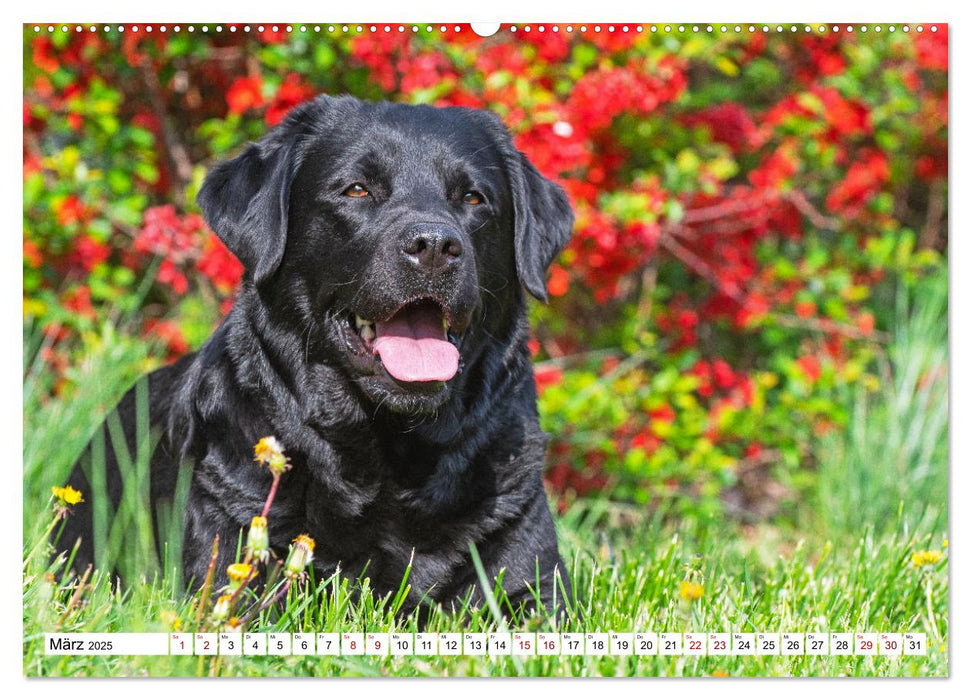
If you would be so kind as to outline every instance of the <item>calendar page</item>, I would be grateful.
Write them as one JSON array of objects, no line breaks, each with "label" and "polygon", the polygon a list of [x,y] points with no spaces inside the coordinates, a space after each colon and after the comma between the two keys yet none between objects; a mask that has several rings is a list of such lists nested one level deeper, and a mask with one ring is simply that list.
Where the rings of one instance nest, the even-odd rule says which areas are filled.
[{"label": "calendar page", "polygon": [[942,23],[655,22],[633,6],[629,22],[474,23],[292,22],[25,23],[23,34],[23,673],[36,677],[431,676],[670,677],[945,677],[949,675],[948,24]]}]

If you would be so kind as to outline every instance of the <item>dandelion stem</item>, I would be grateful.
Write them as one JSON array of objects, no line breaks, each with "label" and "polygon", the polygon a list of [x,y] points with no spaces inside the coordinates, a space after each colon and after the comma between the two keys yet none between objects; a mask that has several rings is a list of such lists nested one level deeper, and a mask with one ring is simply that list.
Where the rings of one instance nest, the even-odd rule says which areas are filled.
[{"label": "dandelion stem", "polygon": [[281,478],[281,474],[275,473],[273,477],[273,481],[262,512],[261,517],[267,517],[272,503],[275,497],[279,484]]},{"label": "dandelion stem", "polygon": [[209,562],[205,579],[200,593],[198,605],[196,613],[196,629],[200,631],[204,610],[211,591],[214,574],[218,552],[219,542],[219,536],[217,533],[213,541],[211,557]]}]

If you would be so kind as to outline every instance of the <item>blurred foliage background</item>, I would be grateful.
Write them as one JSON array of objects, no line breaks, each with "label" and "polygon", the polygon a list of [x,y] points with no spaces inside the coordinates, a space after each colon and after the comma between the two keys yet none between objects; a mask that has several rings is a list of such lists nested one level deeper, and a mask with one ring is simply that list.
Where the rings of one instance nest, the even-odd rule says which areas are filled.
[{"label": "blurred foliage background", "polygon": [[68,24],[68,31],[24,28],[24,167],[25,517],[50,496],[104,416],[138,375],[201,345],[231,306],[242,268],[201,219],[194,198],[208,168],[263,134],[294,106],[320,92],[372,99],[487,108],[500,115],[537,168],[566,187],[578,217],[573,241],[549,272],[550,305],[533,307],[535,361],[543,427],[553,435],[545,479],[561,511],[580,498],[608,499],[619,514],[650,514],[837,530],[898,524],[898,515],[947,517],[947,27],[873,26],[866,34],[831,25],[672,32],[649,25],[508,27],[485,39],[466,26],[399,25],[256,27],[127,25],[124,32]]}]

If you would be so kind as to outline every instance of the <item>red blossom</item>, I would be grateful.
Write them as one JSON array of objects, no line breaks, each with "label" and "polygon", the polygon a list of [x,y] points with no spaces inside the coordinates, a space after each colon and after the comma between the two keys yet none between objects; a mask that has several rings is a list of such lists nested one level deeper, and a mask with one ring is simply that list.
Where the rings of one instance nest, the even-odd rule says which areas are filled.
[{"label": "red blossom", "polygon": [[785,96],[765,113],[760,121],[762,128],[766,129],[767,133],[771,133],[772,129],[789,122],[794,118],[812,118],[815,113],[795,95],[790,95]]},{"label": "red blossom", "polygon": [[724,389],[728,389],[734,386],[736,382],[736,377],[728,363],[721,359],[716,359],[712,364],[712,374],[718,387]]},{"label": "red blossom", "polygon": [[162,261],[157,274],[157,280],[161,283],[169,286],[179,295],[185,294],[188,290],[189,285],[187,278],[171,260],[166,259]]},{"label": "red blossom", "polygon": [[474,59],[474,64],[477,71],[484,75],[491,75],[501,71],[506,71],[514,75],[522,75],[528,70],[529,63],[521,45],[513,41],[493,44],[485,47],[477,53]]},{"label": "red blossom", "polygon": [[43,36],[35,38],[30,44],[31,52],[31,60],[33,64],[46,73],[53,74],[58,70],[60,63],[58,59],[55,55],[56,51],[52,41],[46,37]]},{"label": "red blossom", "polygon": [[687,126],[692,127],[700,125],[706,126],[710,131],[714,140],[726,144],[734,151],[760,146],[761,138],[753,120],[746,107],[734,102],[723,102],[683,116],[680,120]]},{"label": "red blossom", "polygon": [[570,274],[561,266],[554,263],[550,268],[547,286],[548,291],[551,296],[562,296],[566,294],[569,289],[570,283]]},{"label": "red blossom", "polygon": [[714,387],[712,381],[712,373],[710,363],[704,360],[698,360],[689,372],[699,379],[699,385],[697,390],[700,396],[705,397],[710,397],[714,391]]},{"label": "red blossom", "polygon": [[623,277],[640,268],[653,254],[657,238],[654,230],[648,225],[640,223],[623,228],[614,218],[599,211],[588,211],[578,224],[569,249],[575,253],[577,262],[575,266],[593,290],[597,302],[604,302],[619,292],[618,284]]},{"label": "red blossom", "polygon": [[442,52],[423,52],[400,63],[401,81],[400,88],[403,93],[410,94],[416,91],[433,87],[457,81],[458,76],[449,60]]},{"label": "red blossom", "polygon": [[565,32],[553,32],[550,27],[544,27],[546,31],[538,32],[539,27],[533,27],[532,32],[521,34],[521,41],[534,47],[536,51],[536,57],[541,61],[548,63],[557,63],[565,59],[570,54],[570,44]]},{"label": "red blossom", "polygon": [[539,366],[535,368],[534,375],[537,391],[541,393],[547,387],[560,383],[562,379],[562,370],[557,367],[548,365],[546,366]]},{"label": "red blossom", "polygon": [[797,316],[801,318],[808,318],[812,317],[816,314],[817,308],[815,303],[811,301],[800,301],[795,304],[794,309]]},{"label": "red blossom", "polygon": [[924,32],[917,35],[915,42],[917,53],[917,62],[924,69],[947,72],[948,68],[948,25],[937,25],[937,32],[932,32],[928,26]]},{"label": "red blossom", "polygon": [[353,38],[350,44],[350,52],[353,59],[369,68],[369,78],[386,92],[392,92],[397,88],[398,78],[397,63],[410,55],[411,43],[411,33],[387,32],[360,34]]},{"label": "red blossom", "polygon": [[150,319],[145,321],[143,330],[146,336],[158,338],[163,341],[171,355],[180,355],[185,353],[189,350],[189,346],[177,323],[170,320]]},{"label": "red blossom", "polygon": [[800,370],[810,383],[815,383],[821,376],[821,366],[819,361],[815,356],[807,355],[797,359],[796,363]]},{"label": "red blossom", "polygon": [[826,205],[829,210],[849,216],[853,215],[871,199],[883,186],[889,178],[890,172],[886,156],[877,150],[862,154],[850,165],[843,179],[830,192],[826,199]]},{"label": "red blossom", "polygon": [[841,74],[845,71],[846,62],[842,54],[842,38],[834,32],[829,32],[821,36],[808,36],[802,45],[803,49],[804,61],[799,64],[796,73],[800,81],[807,84],[812,83],[820,78]]},{"label": "red blossom", "polygon": [[648,411],[648,415],[651,421],[657,421],[663,423],[673,423],[676,418],[675,412],[671,406],[667,405],[662,406]]},{"label": "red blossom", "polygon": [[609,67],[586,73],[575,84],[567,103],[568,110],[573,116],[570,122],[587,132],[595,132],[609,127],[616,116],[627,113],[644,116],[653,112],[663,103],[673,100],[685,87],[684,75],[673,61],[662,61],[654,68],[632,64],[622,67]]},{"label": "red blossom", "polygon": [[43,253],[37,243],[25,236],[23,240],[23,258],[25,263],[35,269],[40,268],[44,261]]},{"label": "red blossom", "polygon": [[863,335],[868,336],[873,334],[875,327],[875,317],[871,312],[865,311],[859,313],[856,318],[856,326]]},{"label": "red blossom", "polygon": [[915,165],[915,174],[924,181],[929,181],[948,178],[948,157],[947,144],[938,138],[933,138],[925,148],[926,153],[917,158]]},{"label": "red blossom", "polygon": [[135,239],[134,246],[136,251],[183,261],[197,255],[201,241],[200,233],[206,228],[203,219],[196,215],[190,215],[180,218],[171,204],[150,208],[145,211],[143,225]]},{"label": "red blossom", "polygon": [[698,321],[698,313],[691,309],[683,309],[676,316],[676,322],[683,332],[688,332],[692,331],[697,327]]},{"label": "red blossom", "polygon": [[243,266],[235,256],[229,251],[218,237],[210,233],[205,239],[201,254],[196,264],[198,271],[210,280],[219,292],[229,294],[237,285],[243,274]]},{"label": "red blossom", "polygon": [[267,108],[265,116],[266,123],[271,126],[280,123],[292,108],[314,96],[315,92],[312,86],[304,82],[302,78],[296,73],[290,73],[284,78]]},{"label": "red blossom", "polygon": [[69,263],[82,268],[89,273],[98,265],[105,262],[110,255],[111,249],[109,245],[85,233],[74,240],[74,246],[69,258]]},{"label": "red blossom", "polygon": [[735,316],[736,325],[741,328],[749,327],[760,321],[768,314],[771,309],[771,305],[768,299],[763,294],[757,293],[750,293]]},{"label": "red blossom", "polygon": [[742,377],[737,377],[736,391],[741,394],[741,400],[743,405],[747,406],[751,406],[755,397],[755,384],[750,376],[744,376]]},{"label": "red blossom", "polygon": [[[135,67],[148,63],[151,52],[157,52],[165,46],[166,35],[158,31],[150,32],[144,31],[148,25],[129,25],[130,29],[123,36],[121,42],[121,52],[128,64]],[[137,32],[133,30],[137,27]]]},{"label": "red blossom", "polygon": [[274,44],[285,43],[289,38],[290,33],[286,32],[286,25],[264,25],[265,29],[258,34],[261,40],[266,44]]},{"label": "red blossom", "polygon": [[629,444],[632,449],[642,449],[646,454],[650,455],[657,451],[662,445],[661,440],[648,430],[642,430],[632,437]]},{"label": "red blossom", "polygon": [[452,45],[467,48],[482,44],[485,39],[473,31],[471,25],[466,23],[461,23],[448,26],[453,30],[446,32],[443,37],[445,41]]},{"label": "red blossom", "polygon": [[527,130],[516,135],[516,145],[527,156],[537,169],[547,177],[556,178],[583,170],[592,163],[592,154],[586,141],[580,136],[579,131],[569,122],[561,120],[550,123],[537,124]]},{"label": "red blossom", "polygon": [[748,180],[757,188],[776,190],[780,189],[799,169],[799,161],[795,143],[785,142],[778,148],[758,167],[749,173]]},{"label": "red blossom", "polygon": [[64,308],[69,311],[83,318],[94,320],[96,317],[96,313],[92,304],[91,289],[87,286],[79,286],[71,289],[64,294],[61,301]]},{"label": "red blossom", "polygon": [[87,218],[88,213],[87,209],[81,202],[77,195],[71,194],[64,198],[54,205],[55,213],[55,217],[58,223],[65,226],[77,223]]},{"label": "red blossom", "polygon": [[607,30],[610,25],[602,26],[600,32],[593,31],[590,27],[583,38],[598,47],[601,54],[617,53],[629,50],[635,43],[640,36],[636,30],[636,25],[614,25],[614,31]]},{"label": "red blossom", "polygon": [[866,135],[872,131],[869,109],[861,101],[845,99],[835,88],[823,87],[818,87],[812,91],[821,101],[823,105],[823,115],[832,132],[830,138],[835,141],[844,136]]},{"label": "red blossom", "polygon": [[226,93],[226,100],[230,114],[241,115],[251,109],[262,107],[264,103],[262,92],[262,77],[257,74],[249,76],[237,78]]},{"label": "red blossom", "polygon": [[455,87],[436,101],[436,106],[444,107],[451,106],[465,107],[477,109],[485,106],[482,98],[473,92],[464,89],[460,87]]}]

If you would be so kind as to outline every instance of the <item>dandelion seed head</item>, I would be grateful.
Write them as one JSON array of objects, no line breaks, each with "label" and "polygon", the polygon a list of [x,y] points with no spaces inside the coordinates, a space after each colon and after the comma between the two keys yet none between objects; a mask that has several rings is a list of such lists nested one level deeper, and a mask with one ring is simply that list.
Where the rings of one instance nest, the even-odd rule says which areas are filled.
[{"label": "dandelion seed head", "polygon": [[283,445],[273,436],[264,436],[254,447],[254,461],[267,466],[273,474],[281,474],[289,470],[292,466],[285,454]]},{"label": "dandelion seed head", "polygon": [[232,600],[232,595],[224,594],[219,597],[213,607],[211,615],[212,619],[217,622],[220,622],[228,618],[230,610],[230,604]]},{"label": "dandelion seed head", "polygon": [[284,565],[284,574],[287,578],[294,579],[302,578],[305,574],[305,570],[313,560],[313,553],[315,546],[314,540],[306,534],[301,534],[293,541],[286,561]]}]

